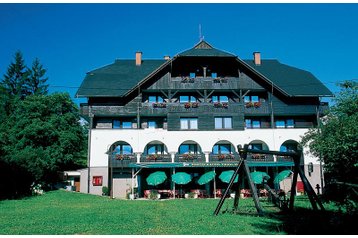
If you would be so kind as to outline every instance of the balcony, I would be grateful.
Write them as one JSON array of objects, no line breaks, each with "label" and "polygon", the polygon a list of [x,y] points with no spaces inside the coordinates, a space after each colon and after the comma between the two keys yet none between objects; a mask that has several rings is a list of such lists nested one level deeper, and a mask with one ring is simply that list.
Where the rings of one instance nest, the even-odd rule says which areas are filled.
[{"label": "balcony", "polygon": [[274,162],[274,158],[273,155],[257,154],[248,154],[247,157],[247,161],[254,162]]},{"label": "balcony", "polygon": [[133,154],[122,154],[124,155],[119,155],[111,156],[111,158],[109,160],[109,167],[118,168],[129,167],[127,166],[131,163],[136,163],[136,156]]},{"label": "balcony", "polygon": [[142,155],[140,158],[140,162],[143,163],[148,163],[165,162],[172,162],[170,154],[152,154],[150,155]]},{"label": "balcony", "polygon": [[238,162],[239,158],[239,155],[237,154],[210,154],[209,157],[209,161],[212,162]]},{"label": "balcony", "polygon": [[254,102],[256,103],[250,102],[244,103],[244,111],[246,115],[269,115],[270,113],[270,107],[268,101],[262,101],[260,102]]},{"label": "balcony", "polygon": [[205,155],[203,154],[176,154],[175,158],[175,162],[205,162]]},{"label": "balcony", "polygon": [[293,162],[293,161],[292,157],[288,156],[276,156],[277,163],[278,162]]},{"label": "balcony", "polygon": [[220,113],[242,113],[243,109],[242,104],[238,103],[226,103],[225,105],[219,106],[215,105],[212,103],[198,103],[195,107],[191,106],[189,107],[185,105],[187,104],[173,103],[169,103],[167,107],[167,109],[169,113],[173,112],[180,113],[205,113],[209,112]]},{"label": "balcony", "polygon": [[185,78],[179,77],[173,77],[172,76],[171,81],[168,86],[167,84],[168,89],[235,89],[239,88],[239,78],[237,77],[214,78],[208,77]]}]

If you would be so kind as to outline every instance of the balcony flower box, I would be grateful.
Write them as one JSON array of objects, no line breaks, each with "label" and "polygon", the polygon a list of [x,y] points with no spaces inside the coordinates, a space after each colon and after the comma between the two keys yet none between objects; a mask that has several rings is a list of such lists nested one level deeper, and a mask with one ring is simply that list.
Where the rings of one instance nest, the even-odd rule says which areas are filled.
[{"label": "balcony flower box", "polygon": [[227,79],[223,78],[214,78],[213,81],[213,83],[226,83],[229,81]]},{"label": "balcony flower box", "polygon": [[185,103],[184,106],[186,109],[191,108],[198,108],[199,107],[199,103],[195,102],[191,103]]},{"label": "balcony flower box", "polygon": [[152,104],[153,108],[166,108],[166,103],[154,103]]},{"label": "balcony flower box", "polygon": [[185,160],[192,160],[196,159],[196,156],[193,154],[183,154],[183,157],[181,157]]},{"label": "balcony flower box", "polygon": [[234,159],[234,155],[230,154],[219,154],[218,156],[218,160],[233,160]]},{"label": "balcony flower box", "polygon": [[115,156],[115,160],[122,160],[120,161],[125,160],[130,160],[130,159],[129,155],[121,154],[116,154]]},{"label": "balcony flower box", "polygon": [[194,78],[186,77],[182,77],[181,83],[194,83]]},{"label": "balcony flower box", "polygon": [[228,108],[228,103],[225,103],[215,102],[214,105],[215,108]]},{"label": "balcony flower box", "polygon": [[257,160],[262,160],[266,159],[266,156],[263,154],[252,154],[252,159]]},{"label": "balcony flower box", "polygon": [[160,157],[156,154],[152,154],[150,155],[149,155],[145,158],[148,160],[154,160],[154,161],[158,159]]},{"label": "balcony flower box", "polygon": [[246,108],[251,108],[252,107],[257,108],[261,107],[261,102],[246,102],[245,105]]}]

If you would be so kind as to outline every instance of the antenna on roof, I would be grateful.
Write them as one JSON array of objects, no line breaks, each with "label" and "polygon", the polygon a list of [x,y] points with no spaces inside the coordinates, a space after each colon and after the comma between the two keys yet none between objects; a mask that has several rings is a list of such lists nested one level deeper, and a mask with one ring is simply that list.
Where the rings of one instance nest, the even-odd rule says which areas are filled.
[{"label": "antenna on roof", "polygon": [[204,38],[203,34],[202,36],[202,31],[201,24],[199,24],[199,41],[202,41]]}]

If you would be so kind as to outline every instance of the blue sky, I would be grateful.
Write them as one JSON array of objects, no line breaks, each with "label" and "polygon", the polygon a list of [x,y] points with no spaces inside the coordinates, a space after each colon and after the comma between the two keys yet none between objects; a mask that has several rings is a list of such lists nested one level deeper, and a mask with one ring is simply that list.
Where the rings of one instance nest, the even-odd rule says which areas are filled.
[{"label": "blue sky", "polygon": [[[206,41],[215,47],[232,53],[243,59],[251,59],[253,51],[260,51],[263,59],[276,59],[285,64],[310,71],[326,85],[332,92],[339,92],[335,82],[350,79],[358,79],[358,40],[358,4],[245,4],[241,3],[221,4],[137,4],[0,4],[0,77],[3,76],[16,51],[21,49],[28,67],[37,56],[48,71],[50,91],[68,91],[73,98],[87,71],[115,62],[114,59],[133,59],[136,51],[143,51],[143,58],[161,59],[165,55],[172,56],[195,45],[199,40],[199,23]],[[77,104],[85,99],[74,99]]]}]

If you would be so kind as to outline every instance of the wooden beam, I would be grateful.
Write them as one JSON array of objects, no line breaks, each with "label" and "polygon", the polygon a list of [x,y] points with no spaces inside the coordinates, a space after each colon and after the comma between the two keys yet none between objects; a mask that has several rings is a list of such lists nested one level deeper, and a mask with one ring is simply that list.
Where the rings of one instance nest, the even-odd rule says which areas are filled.
[{"label": "wooden beam", "polygon": [[256,209],[260,217],[264,215],[263,209],[259,201],[258,194],[257,196],[257,191],[256,187],[253,182],[251,178],[251,177],[248,165],[247,164],[245,160],[244,163],[244,172],[246,173],[246,177],[248,178],[249,185],[254,202]]},{"label": "wooden beam", "polygon": [[241,166],[242,166],[243,160],[244,159],[240,158],[239,163],[236,169],[235,170],[233,175],[227,187],[218,204],[214,212],[215,217],[219,212],[226,198],[226,197],[229,193],[230,189],[232,186],[234,182],[234,180],[239,171]]},{"label": "wooden beam", "polygon": [[247,90],[242,96],[242,99],[244,99],[244,98],[250,91],[251,90]]}]

